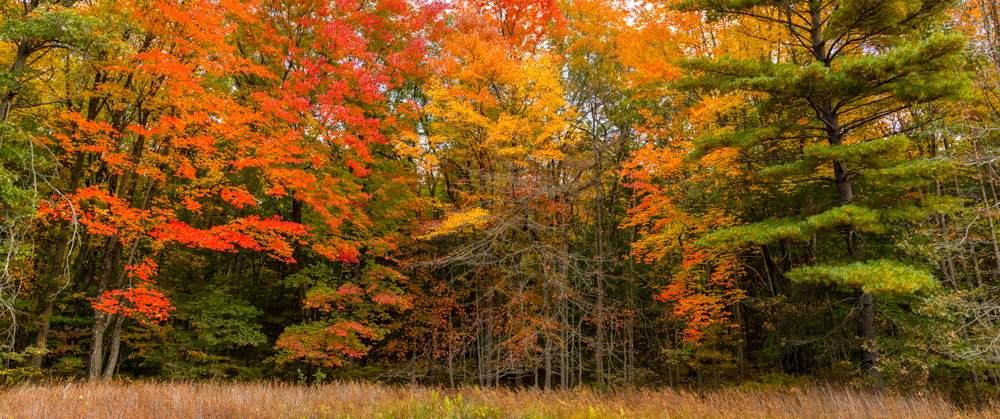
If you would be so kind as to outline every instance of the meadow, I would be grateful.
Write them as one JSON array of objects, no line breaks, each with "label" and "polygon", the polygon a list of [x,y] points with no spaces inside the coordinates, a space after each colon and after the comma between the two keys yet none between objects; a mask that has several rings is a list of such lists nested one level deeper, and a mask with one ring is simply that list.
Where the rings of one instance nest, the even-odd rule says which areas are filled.
[{"label": "meadow", "polygon": [[749,390],[731,389],[699,395],[691,392],[668,390],[639,390],[604,392],[587,389],[568,391],[549,391],[464,387],[454,391],[424,387],[394,386],[349,382],[309,386],[269,383],[232,384],[187,382],[167,383],[112,383],[92,384],[71,382],[60,384],[23,384],[9,387],[0,392],[0,417],[9,418],[297,418],[673,418],[1000,418],[1000,407],[995,405],[975,410],[963,410],[934,395],[908,395],[880,394],[848,388],[823,387],[795,388],[784,390]]}]

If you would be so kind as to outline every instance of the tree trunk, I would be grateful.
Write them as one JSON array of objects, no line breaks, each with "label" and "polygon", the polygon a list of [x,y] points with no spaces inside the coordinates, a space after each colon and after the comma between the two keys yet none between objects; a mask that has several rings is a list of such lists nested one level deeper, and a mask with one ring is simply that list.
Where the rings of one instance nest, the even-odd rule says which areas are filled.
[{"label": "tree trunk", "polygon": [[118,314],[116,318],[114,327],[112,331],[111,340],[109,343],[109,351],[107,361],[102,376],[102,380],[110,380],[112,377],[116,369],[119,356],[121,337],[122,326],[125,319],[124,314]]},{"label": "tree trunk", "polygon": [[[40,324],[33,347],[39,351],[31,355],[30,366],[32,370],[37,371],[41,368],[47,342],[47,338],[50,332],[51,322],[51,317],[54,306],[54,295],[56,292],[56,284],[51,278],[44,293],[41,297],[44,305],[40,315]],[[60,249],[57,248],[57,256]]]},{"label": "tree trunk", "polygon": [[994,220],[994,217],[990,211],[991,207],[987,195],[983,178],[983,174],[979,165],[976,165],[977,173],[983,199],[983,206],[986,211],[991,243],[993,250],[995,262],[995,268],[993,277],[996,281],[1000,276],[1000,242],[998,242]]},{"label": "tree trunk", "polygon": [[713,379],[713,391],[719,391],[719,378],[718,363],[717,348],[717,344],[713,343],[712,348],[712,365],[713,373],[712,371]]},{"label": "tree trunk", "polygon": [[34,346],[39,352],[32,355],[30,362],[31,368],[36,371],[40,369],[44,354],[42,351],[45,349],[51,325],[51,317],[53,310],[55,295],[57,291],[57,280],[62,269],[64,256],[67,245],[67,230],[68,226],[63,226],[63,230],[57,239],[57,245],[48,277],[45,291],[40,297],[42,306],[40,317],[40,325],[36,337]]},{"label": "tree trunk", "polygon": [[455,352],[453,347],[454,337],[453,329],[454,327],[452,316],[449,311],[448,320],[448,368],[449,384],[452,391],[456,390],[455,389],[455,378],[453,362]]},{"label": "tree trunk", "polygon": [[[45,348],[51,325],[51,317],[53,310],[54,302],[58,288],[57,281],[63,269],[63,263],[69,246],[70,255],[74,251],[69,245],[71,240],[76,240],[75,226],[67,220],[61,223],[60,233],[57,239],[57,248],[52,260],[51,268],[48,276],[46,292],[42,297],[44,304],[40,317],[40,325],[35,342],[34,347],[40,351]],[[81,152],[76,152],[68,190],[77,190],[82,173],[85,155]],[[44,354],[40,352],[32,355],[30,363],[32,369],[36,371],[40,369]]]},{"label": "tree trunk", "polygon": [[[17,42],[17,50],[12,64],[8,71],[10,74],[15,76],[15,80],[9,84],[2,98],[0,98],[0,121],[6,122],[9,118],[13,103],[14,98],[19,94],[22,86],[21,74],[25,69],[29,56],[34,52],[39,44],[33,39],[25,37],[21,39]],[[26,16],[37,7],[37,3],[32,2],[29,10],[26,5],[25,16]],[[25,1],[25,5],[30,4]]]},{"label": "tree trunk", "polygon": [[[597,272],[597,296],[595,312],[596,331],[595,354],[595,369],[597,376],[597,380],[599,384],[604,384],[604,375],[603,348],[605,340],[604,331],[604,286],[603,263],[603,237],[601,206],[600,198],[598,198],[598,208],[596,222],[596,228]],[[600,184],[596,187],[600,190]]]},{"label": "tree trunk", "polygon": [[[876,345],[876,332],[872,294],[861,287],[856,287],[855,293],[860,310],[858,318],[857,332],[860,339],[861,369],[881,387],[881,375],[878,369],[878,349]],[[833,58],[827,50],[823,35],[823,19],[820,8],[823,6],[818,2],[811,2],[809,6],[811,18],[811,40],[815,57],[828,68]],[[830,101],[817,106],[815,110],[819,113],[825,125],[824,129],[829,145],[842,148],[844,131],[839,120],[839,107]],[[833,161],[834,181],[837,189],[839,205],[847,205],[853,201],[853,187],[847,161]],[[861,234],[852,223],[844,228],[849,257],[857,261],[863,261]]]},{"label": "tree trunk", "polygon": [[595,313],[596,332],[595,353],[595,370],[599,384],[604,384],[604,369],[603,348],[605,340],[604,333],[604,276],[603,267],[604,255],[603,240],[604,236],[603,225],[603,192],[600,181],[602,173],[601,160],[601,152],[596,134],[593,138],[593,148],[595,153],[596,163],[595,202],[595,247],[597,263],[597,291]]},{"label": "tree trunk", "polygon": [[[744,325],[741,313],[741,302],[737,301],[734,305],[734,313],[737,326],[735,329],[736,337],[737,361],[737,385],[743,385],[745,370],[744,351],[744,345],[743,347],[744,335],[743,331]],[[739,289],[739,282],[737,278],[736,284]]]},{"label": "tree trunk", "polygon": [[698,393],[699,397],[704,397],[704,393],[703,372],[703,366],[699,361],[697,369],[697,377]]},{"label": "tree trunk", "polygon": [[855,296],[860,308],[857,327],[857,334],[861,341],[861,346],[860,350],[861,358],[861,368],[874,382],[878,386],[882,386],[882,378],[881,373],[878,368],[879,362],[878,350],[876,344],[876,332],[872,292],[864,291],[862,287],[855,287]]},{"label": "tree trunk", "polygon": [[[87,377],[89,381],[95,381],[101,376],[104,358],[103,353],[104,335],[111,319],[109,315],[99,310],[94,310],[91,331],[91,347],[89,357]],[[113,235],[107,239],[102,264],[102,272],[97,289],[98,297],[107,291],[113,277],[117,277],[117,269],[121,247],[117,235]]]}]

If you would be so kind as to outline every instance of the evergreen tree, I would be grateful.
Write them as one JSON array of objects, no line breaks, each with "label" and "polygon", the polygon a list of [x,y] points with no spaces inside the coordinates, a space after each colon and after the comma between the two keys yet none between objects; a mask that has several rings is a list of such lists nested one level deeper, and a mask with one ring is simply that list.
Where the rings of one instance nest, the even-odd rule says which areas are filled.
[{"label": "evergreen tree", "polygon": [[778,266],[791,281],[821,282],[853,288],[859,309],[858,330],[862,371],[880,382],[872,292],[909,293],[935,285],[925,266],[886,240],[878,240],[935,210],[951,205],[948,201],[917,193],[919,186],[932,180],[936,165],[908,157],[908,133],[918,128],[907,112],[915,106],[960,96],[968,83],[957,75],[965,38],[942,30],[946,1],[872,0],[686,0],[672,5],[678,10],[704,12],[707,20],[734,25],[756,25],[762,47],[757,57],[744,58],[720,57],[690,59],[682,63],[692,75],[678,84],[718,103],[721,96],[734,101],[711,112],[715,124],[698,133],[696,155],[701,156],[724,149],[737,150],[748,171],[762,181],[761,188],[782,196],[782,209],[771,207],[765,221],[720,230],[700,240],[700,244],[740,247],[797,242],[809,248],[809,261],[798,266]]}]

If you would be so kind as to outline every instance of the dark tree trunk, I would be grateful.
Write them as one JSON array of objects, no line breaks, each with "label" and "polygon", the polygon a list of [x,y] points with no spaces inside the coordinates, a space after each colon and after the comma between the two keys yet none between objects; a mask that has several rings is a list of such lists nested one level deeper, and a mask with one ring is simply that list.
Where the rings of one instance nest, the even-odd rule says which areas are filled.
[{"label": "dark tree trunk", "polygon": [[[45,294],[41,296],[43,303],[40,318],[40,326],[35,341],[34,347],[42,351],[46,346],[51,326],[51,317],[53,310],[54,302],[58,288],[58,281],[60,274],[63,270],[63,262],[67,257],[67,250],[70,240],[75,240],[75,226],[68,222],[62,222],[60,232],[57,238],[57,247],[53,257]],[[76,190],[79,184],[85,159],[84,153],[77,152],[75,158],[68,190]],[[32,356],[30,363],[33,370],[40,370],[43,358],[43,353],[37,353]],[[70,255],[74,252],[70,246],[69,251]]]},{"label": "dark tree trunk", "polygon": [[878,349],[876,345],[876,332],[872,292],[864,291],[862,287],[855,287],[855,296],[860,309],[858,317],[857,330],[857,334],[861,341],[860,354],[862,371],[875,381],[876,385],[881,386],[882,382],[881,371],[878,369],[879,361]]}]

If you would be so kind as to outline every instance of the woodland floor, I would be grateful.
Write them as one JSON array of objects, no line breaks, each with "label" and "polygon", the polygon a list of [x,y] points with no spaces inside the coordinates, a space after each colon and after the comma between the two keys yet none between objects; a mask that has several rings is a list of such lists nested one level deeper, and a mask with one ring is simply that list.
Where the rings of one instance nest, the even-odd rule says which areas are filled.
[{"label": "woodland floor", "polygon": [[0,417],[9,418],[410,418],[806,418],[1000,418],[1000,406],[974,411],[962,411],[936,396],[879,395],[855,390],[824,387],[771,391],[725,390],[700,396],[689,392],[638,390],[609,393],[589,390],[551,391],[463,388],[455,392],[423,387],[400,387],[361,383],[334,383],[310,387],[285,384],[147,383],[123,383],[97,384],[66,383],[45,385],[25,384],[0,390]]}]

